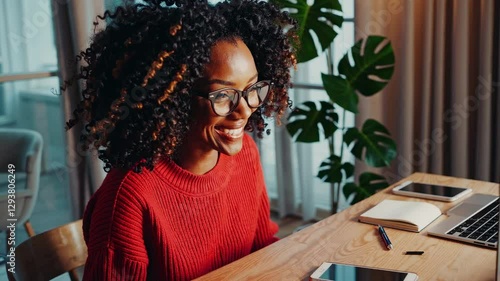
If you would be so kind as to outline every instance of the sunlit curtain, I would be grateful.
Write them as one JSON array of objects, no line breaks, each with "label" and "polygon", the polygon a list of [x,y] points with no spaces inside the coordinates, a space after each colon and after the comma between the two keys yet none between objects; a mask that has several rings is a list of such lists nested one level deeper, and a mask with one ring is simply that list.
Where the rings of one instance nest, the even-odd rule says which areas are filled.
[{"label": "sunlit curtain", "polygon": [[360,112],[358,123],[369,117],[375,117],[388,127],[398,144],[398,156],[392,167],[384,174],[394,181],[418,171],[499,182],[500,178],[500,101],[498,93],[500,89],[499,61],[500,43],[500,0],[370,0],[356,0],[356,37],[363,37],[369,34],[380,34],[386,36],[392,41],[396,57],[396,67],[394,77],[382,94],[360,100]]},{"label": "sunlit curtain", "polygon": [[[279,126],[274,125],[274,120],[270,120],[271,136],[265,136],[263,140],[258,141],[267,187],[271,198],[276,198],[272,205],[281,217],[292,215],[301,217],[304,222],[320,218],[331,213],[332,198],[331,185],[322,181],[316,176],[320,165],[331,153],[326,140],[314,143],[298,143],[294,141],[286,129],[286,120]],[[300,64],[294,75],[295,84],[312,83],[319,83],[310,77],[310,73],[320,74],[327,72],[325,56],[321,56],[314,61],[304,64]],[[317,85],[309,88],[302,86],[290,90],[290,97],[295,107],[306,101],[320,101],[329,99],[325,91]],[[339,210],[346,208],[348,204],[342,194],[339,200]],[[346,126],[352,126],[354,122],[353,114],[346,114]],[[335,143],[337,153],[342,149],[340,138],[336,138]],[[342,39],[338,43],[350,47],[351,43],[345,44]],[[352,157],[346,156],[344,160],[353,161]],[[339,50],[338,60],[345,50]],[[338,38],[343,39],[342,33]]]},{"label": "sunlit curtain", "polygon": [[[313,163],[313,151],[314,145],[321,150],[321,145],[305,144],[300,144],[293,142],[285,127],[285,122],[279,126],[271,125],[271,135],[265,136],[263,140],[258,140],[259,148],[263,165],[267,188],[271,198],[275,198],[271,205],[278,213],[281,218],[290,215],[300,216],[305,222],[317,218],[317,200],[315,200],[315,192],[323,192],[327,202],[329,201],[329,194],[328,186],[315,177],[316,169],[320,163]],[[292,90],[291,95],[296,96],[297,90]],[[307,91],[302,91],[304,96]],[[324,155],[330,152],[325,151]]]},{"label": "sunlit curtain", "polygon": [[[272,126],[272,132],[270,136],[265,136],[263,140],[257,140],[261,156],[268,191],[272,200],[272,208],[275,209],[280,217],[284,217],[290,215],[300,216],[305,222],[316,218],[316,202],[314,199],[314,183],[320,179],[315,178],[315,171],[311,159],[312,147],[307,147],[307,144],[300,144],[294,143],[288,133],[284,124],[280,126]],[[325,194],[329,195],[326,189]]]},{"label": "sunlit curtain", "polygon": [[[104,5],[102,0],[85,1],[68,1],[52,0],[54,15],[54,22],[56,34],[56,43],[58,50],[58,57],[61,81],[66,81],[73,76],[78,67],[75,63],[75,57],[79,52],[87,47],[94,30],[93,22],[96,20],[96,15],[102,15],[104,10]],[[97,159],[95,154],[86,153],[81,150],[79,143],[79,135],[82,129],[81,127],[75,127],[66,133],[67,143],[67,160],[68,172],[73,210],[73,217],[80,218],[87,202],[90,196],[100,185],[105,175],[100,161]],[[80,99],[80,88],[77,82],[69,87],[62,94],[65,118],[67,121],[72,117],[72,113]]]}]

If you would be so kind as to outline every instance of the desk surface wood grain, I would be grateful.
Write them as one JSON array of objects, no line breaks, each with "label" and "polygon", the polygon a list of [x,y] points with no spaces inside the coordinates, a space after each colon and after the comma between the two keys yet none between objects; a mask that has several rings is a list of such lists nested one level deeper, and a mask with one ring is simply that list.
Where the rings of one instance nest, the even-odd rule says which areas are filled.
[{"label": "desk surface wood grain", "polygon": [[[413,272],[419,274],[419,280],[466,280],[489,281],[495,280],[496,250],[428,236],[426,229],[442,220],[443,216],[419,233],[410,232],[388,228],[385,229],[395,248],[391,251],[386,250],[375,226],[358,222],[357,217],[365,211],[385,199],[431,202],[440,208],[443,213],[460,202],[450,203],[396,195],[391,192],[392,187],[406,180],[442,185],[471,187],[475,193],[499,194],[499,184],[420,173],[416,173],[367,199],[341,212],[289,236],[269,246],[208,274],[197,280],[308,280],[313,271],[325,261]],[[405,255],[405,251],[424,251],[423,256]]]}]

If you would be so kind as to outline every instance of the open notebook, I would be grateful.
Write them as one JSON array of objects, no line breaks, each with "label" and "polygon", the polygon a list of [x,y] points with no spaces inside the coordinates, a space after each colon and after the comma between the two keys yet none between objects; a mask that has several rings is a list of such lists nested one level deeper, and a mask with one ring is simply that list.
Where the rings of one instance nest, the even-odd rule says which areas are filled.
[{"label": "open notebook", "polygon": [[447,212],[448,218],[429,229],[428,234],[455,240],[493,248],[498,248],[499,222],[499,197],[492,195],[476,193],[467,198],[462,202]]},{"label": "open notebook", "polygon": [[410,231],[419,232],[441,215],[440,209],[431,203],[414,201],[405,201],[385,199],[359,216],[359,221],[361,222]]}]

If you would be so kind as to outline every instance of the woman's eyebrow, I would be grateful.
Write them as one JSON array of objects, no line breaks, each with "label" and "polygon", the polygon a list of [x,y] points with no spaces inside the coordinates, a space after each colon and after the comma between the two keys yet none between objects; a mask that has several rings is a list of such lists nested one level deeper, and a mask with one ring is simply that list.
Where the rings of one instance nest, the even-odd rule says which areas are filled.
[{"label": "woman's eyebrow", "polygon": [[256,73],[253,77],[249,79],[247,83],[249,83],[255,79],[258,78],[258,73]]},{"label": "woman's eyebrow", "polygon": [[[209,84],[219,84],[229,86],[235,86],[235,83],[232,82],[219,79],[211,79],[206,82]],[[250,78],[247,83],[249,83],[258,77],[258,74],[256,74]]]}]

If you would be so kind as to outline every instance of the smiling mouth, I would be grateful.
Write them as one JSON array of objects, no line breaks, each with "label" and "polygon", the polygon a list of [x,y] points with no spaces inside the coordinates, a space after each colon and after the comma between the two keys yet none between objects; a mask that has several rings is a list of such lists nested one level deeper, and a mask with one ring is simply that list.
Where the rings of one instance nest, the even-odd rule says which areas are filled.
[{"label": "smiling mouth", "polygon": [[220,134],[229,138],[233,138],[234,139],[242,137],[244,133],[244,127],[240,127],[242,128],[232,129],[216,128],[216,131]]}]

